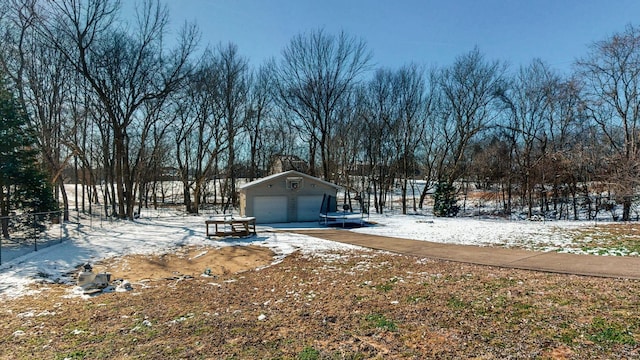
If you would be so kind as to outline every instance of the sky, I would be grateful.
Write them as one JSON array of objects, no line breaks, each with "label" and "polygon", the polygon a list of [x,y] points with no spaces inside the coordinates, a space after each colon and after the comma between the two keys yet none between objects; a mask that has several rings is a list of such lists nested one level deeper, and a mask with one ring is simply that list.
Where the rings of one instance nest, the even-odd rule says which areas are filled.
[{"label": "sky", "polygon": [[587,55],[590,44],[624,31],[627,25],[640,25],[640,1],[630,0],[381,0],[161,0],[168,6],[172,28],[176,29],[186,21],[196,22],[201,31],[203,43],[213,45],[235,43],[241,55],[246,57],[256,67],[272,57],[278,59],[282,50],[295,35],[321,29],[333,35],[343,31],[351,36],[364,40],[372,53],[374,66],[395,69],[412,62],[427,66],[449,66],[460,56],[465,54],[477,47],[487,60],[499,60],[507,62],[514,70],[538,57],[562,73],[569,73],[574,60]]}]

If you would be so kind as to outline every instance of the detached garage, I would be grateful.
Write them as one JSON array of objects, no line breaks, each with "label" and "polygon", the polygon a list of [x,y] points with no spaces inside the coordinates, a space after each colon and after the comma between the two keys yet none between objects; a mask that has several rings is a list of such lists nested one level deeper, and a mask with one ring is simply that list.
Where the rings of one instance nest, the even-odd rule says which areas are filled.
[{"label": "detached garage", "polygon": [[293,170],[272,175],[246,184],[240,187],[240,216],[255,217],[257,223],[273,223],[318,221],[324,194],[336,197],[339,186]]}]

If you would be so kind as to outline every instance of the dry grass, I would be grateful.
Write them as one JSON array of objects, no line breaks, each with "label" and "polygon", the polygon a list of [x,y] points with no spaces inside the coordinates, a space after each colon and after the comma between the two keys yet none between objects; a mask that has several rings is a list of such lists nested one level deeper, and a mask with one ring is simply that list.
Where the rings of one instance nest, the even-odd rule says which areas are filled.
[{"label": "dry grass", "polygon": [[443,262],[371,251],[357,251],[310,257],[297,254],[287,257],[282,263],[262,269],[210,277],[153,281],[137,286],[134,292],[104,294],[87,300],[62,297],[68,289],[62,286],[54,286],[38,295],[5,302],[1,315],[0,358],[93,359],[119,358],[132,359],[444,359],[450,358],[501,359],[507,358],[560,359],[637,358],[640,354],[640,282],[561,275]]},{"label": "dry grass", "polygon": [[611,255],[632,256],[640,256],[640,224],[633,222],[627,223],[612,223],[602,224],[573,231],[572,237],[574,242],[572,247],[579,248],[588,253],[600,255],[607,254]]}]

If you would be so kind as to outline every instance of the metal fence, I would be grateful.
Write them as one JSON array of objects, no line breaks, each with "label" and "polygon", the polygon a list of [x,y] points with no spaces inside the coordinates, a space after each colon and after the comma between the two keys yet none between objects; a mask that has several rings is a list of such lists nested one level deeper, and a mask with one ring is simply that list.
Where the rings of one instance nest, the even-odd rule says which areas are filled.
[{"label": "metal fence", "polygon": [[61,242],[68,237],[65,224],[62,220],[62,211],[54,211],[52,212],[30,213],[0,217],[0,265],[16,258]]}]

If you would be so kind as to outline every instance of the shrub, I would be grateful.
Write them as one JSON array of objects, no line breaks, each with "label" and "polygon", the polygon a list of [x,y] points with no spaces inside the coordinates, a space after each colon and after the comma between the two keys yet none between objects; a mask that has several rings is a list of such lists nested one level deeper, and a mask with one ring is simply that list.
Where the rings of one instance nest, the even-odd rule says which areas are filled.
[{"label": "shrub", "polygon": [[442,217],[456,217],[460,209],[460,208],[457,204],[456,193],[457,191],[455,187],[447,182],[441,181],[436,185],[434,193],[434,204],[433,211],[435,216]]}]

